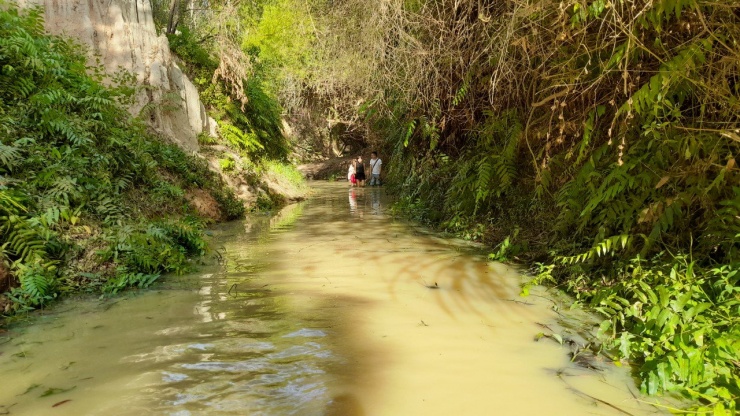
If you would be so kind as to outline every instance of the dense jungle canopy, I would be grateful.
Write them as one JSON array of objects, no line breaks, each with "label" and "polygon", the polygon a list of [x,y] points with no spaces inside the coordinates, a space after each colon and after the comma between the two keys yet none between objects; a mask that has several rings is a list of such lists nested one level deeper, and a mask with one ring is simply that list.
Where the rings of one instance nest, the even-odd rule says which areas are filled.
[{"label": "dense jungle canopy", "polygon": [[[615,361],[624,359],[636,364],[642,388],[647,394],[676,393],[692,400],[698,413],[733,414],[740,395],[740,92],[740,1],[732,0],[244,0],[240,1],[150,0],[156,23],[194,83],[209,114],[219,123],[219,138],[202,137],[201,146],[229,146],[234,156],[219,159],[221,170],[256,178],[271,169],[301,186],[292,164],[341,156],[341,150],[377,149],[384,161],[387,189],[398,196],[395,212],[494,247],[491,259],[531,264],[535,283],[558,285],[604,318],[595,347]],[[155,139],[140,119],[123,110],[131,84],[103,82],[103,76],[86,66],[84,52],[72,42],[45,34],[40,10],[23,12],[6,3],[0,13],[0,198],[2,274],[14,275],[20,284],[9,292],[8,314],[43,305],[58,293],[81,289],[114,292],[128,286],[145,286],[162,273],[184,270],[187,256],[205,251],[201,231],[204,223],[184,198],[189,189],[207,189],[223,209],[222,219],[244,216],[244,208],[220,176],[210,171],[202,160]],[[268,208],[281,202],[279,197],[267,195],[251,208]]]}]

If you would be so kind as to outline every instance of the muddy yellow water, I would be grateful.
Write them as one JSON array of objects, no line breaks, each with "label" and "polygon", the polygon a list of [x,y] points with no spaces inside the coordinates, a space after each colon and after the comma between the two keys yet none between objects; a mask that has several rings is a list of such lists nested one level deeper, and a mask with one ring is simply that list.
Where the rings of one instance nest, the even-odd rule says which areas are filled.
[{"label": "muddy yellow water", "polygon": [[[113,299],[76,299],[61,303],[39,316],[0,335],[0,414],[23,415],[591,415],[658,414],[640,395],[626,368],[600,361],[571,362],[571,354],[583,341],[568,327],[584,318],[570,309],[569,301],[539,288],[528,298],[519,297],[520,276],[510,267],[488,261],[480,248],[458,240],[443,238],[387,216],[388,200],[381,189],[349,189],[343,184],[316,184],[313,198],[275,214],[222,225],[213,230],[212,245],[219,261],[183,277],[167,277],[153,289]],[[538,333],[561,335],[567,340],[563,345],[548,336],[534,342]]]}]

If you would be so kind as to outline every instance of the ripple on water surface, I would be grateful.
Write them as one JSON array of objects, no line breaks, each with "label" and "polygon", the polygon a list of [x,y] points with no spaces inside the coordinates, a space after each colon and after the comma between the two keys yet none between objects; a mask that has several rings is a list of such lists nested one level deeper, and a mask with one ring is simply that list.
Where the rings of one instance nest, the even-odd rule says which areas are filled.
[{"label": "ripple on water surface", "polygon": [[486,261],[479,248],[394,221],[383,213],[389,202],[381,189],[349,189],[343,184],[321,185],[313,198],[274,215],[215,226],[212,245],[222,262],[185,277],[166,277],[157,289],[110,300],[72,300],[61,303],[27,326],[18,326],[0,337],[0,372],[4,380],[0,392],[0,413],[27,415],[345,415],[536,415],[546,414],[583,415],[653,414],[661,410],[644,405],[627,373],[602,362],[600,373],[582,369],[569,361],[567,349],[548,339],[533,343],[533,337],[544,329],[561,332],[553,304],[566,311],[567,302],[535,297],[519,301],[519,278],[514,270]]}]

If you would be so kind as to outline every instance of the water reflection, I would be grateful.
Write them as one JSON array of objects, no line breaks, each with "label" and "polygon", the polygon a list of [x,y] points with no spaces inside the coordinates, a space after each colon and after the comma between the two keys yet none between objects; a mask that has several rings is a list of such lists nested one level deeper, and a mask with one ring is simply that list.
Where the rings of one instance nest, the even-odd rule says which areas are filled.
[{"label": "water reflection", "polygon": [[[293,205],[274,216],[220,225],[213,230],[215,246],[223,264],[205,267],[201,272],[179,278],[169,277],[160,289],[103,303],[75,301],[72,309],[44,317],[31,327],[15,330],[8,343],[0,345],[0,371],[9,380],[0,391],[0,412],[11,405],[14,414],[47,414],[54,404],[71,399],[53,410],[59,415],[297,415],[358,416],[363,415],[624,414],[592,398],[596,397],[634,415],[654,412],[632,396],[629,376],[606,367],[600,374],[581,369],[569,362],[566,349],[550,341],[532,342],[533,334],[558,327],[551,300],[519,299],[516,271],[488,261],[477,246],[445,238],[389,219],[384,212],[389,200],[382,188],[354,188],[347,191],[344,185],[320,184],[316,196],[304,203]],[[65,392],[40,398],[51,387]]]},{"label": "water reflection", "polygon": [[379,215],[382,213],[381,200],[381,196],[382,190],[376,187],[369,189],[370,194],[371,198],[371,207],[373,215]]},{"label": "water reflection", "polygon": [[[351,188],[349,191],[349,198],[350,214],[354,214],[358,213],[357,195],[358,191],[356,188]],[[361,216],[362,212],[362,211],[358,212]]]},{"label": "water reflection", "polygon": [[[338,359],[326,343],[327,333],[325,318],[320,315],[309,317],[295,316],[283,293],[274,291],[261,275],[274,267],[275,258],[282,254],[273,247],[275,239],[290,231],[301,214],[304,205],[294,205],[267,221],[245,224],[245,229],[252,235],[247,241],[241,236],[232,239],[235,223],[215,229],[216,238],[224,242],[221,248],[225,263],[221,272],[202,277],[203,285],[199,291],[201,298],[194,308],[202,323],[191,328],[200,341],[179,349],[180,354],[163,373],[162,381],[167,383],[151,400],[163,411],[196,412],[190,414],[201,414],[206,411],[222,414],[295,414],[320,415],[329,399],[327,367],[336,365]],[[171,374],[179,374],[174,380]]]},{"label": "water reflection", "polygon": [[371,188],[349,188],[349,211],[351,215],[363,219],[366,211],[372,215],[382,215],[382,200],[386,197],[382,188],[373,187]]}]

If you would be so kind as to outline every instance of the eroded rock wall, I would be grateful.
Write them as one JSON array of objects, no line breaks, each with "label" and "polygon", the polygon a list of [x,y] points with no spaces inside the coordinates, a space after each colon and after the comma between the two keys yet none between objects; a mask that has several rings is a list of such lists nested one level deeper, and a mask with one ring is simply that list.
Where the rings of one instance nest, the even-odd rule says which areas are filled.
[{"label": "eroded rock wall", "polygon": [[25,5],[38,4],[44,7],[46,28],[51,33],[75,38],[90,49],[92,63],[98,62],[103,65],[107,73],[112,75],[123,69],[135,75],[140,86],[135,103],[129,110],[134,114],[145,114],[152,127],[187,150],[198,151],[197,135],[203,132],[215,135],[216,129],[215,121],[207,116],[205,109],[199,99],[197,89],[177,65],[169,49],[167,38],[163,35],[159,36],[156,32],[150,2],[142,0],[21,0]]}]

